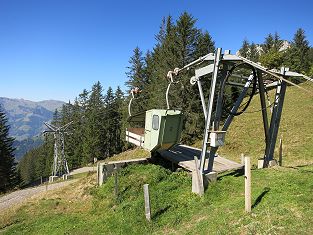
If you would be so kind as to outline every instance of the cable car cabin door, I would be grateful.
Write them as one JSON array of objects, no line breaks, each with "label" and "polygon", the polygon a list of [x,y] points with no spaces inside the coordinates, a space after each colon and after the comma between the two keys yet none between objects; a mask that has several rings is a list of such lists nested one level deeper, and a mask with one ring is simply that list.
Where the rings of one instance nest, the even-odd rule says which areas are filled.
[{"label": "cable car cabin door", "polygon": [[182,125],[182,116],[180,115],[167,115],[162,119],[161,126],[159,141],[161,145],[160,147],[162,150],[170,148],[180,140]]},{"label": "cable car cabin door", "polygon": [[149,150],[151,145],[151,139],[152,123],[152,112],[147,111],[146,113],[145,122],[145,137],[144,148]]}]

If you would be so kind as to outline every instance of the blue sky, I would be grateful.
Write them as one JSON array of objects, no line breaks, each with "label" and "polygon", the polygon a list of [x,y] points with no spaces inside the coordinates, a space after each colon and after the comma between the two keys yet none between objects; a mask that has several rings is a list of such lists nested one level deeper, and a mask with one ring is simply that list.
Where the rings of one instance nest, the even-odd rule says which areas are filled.
[{"label": "blue sky", "polygon": [[190,13],[197,19],[197,27],[207,30],[216,42],[216,46],[235,51],[239,49],[244,38],[257,43],[263,42],[266,35],[277,31],[283,39],[291,40],[297,28],[301,27],[306,31],[306,35],[312,47],[313,39],[313,1],[251,1],[180,1],[176,0],[160,1],[132,1],[62,0],[0,0],[0,97],[21,98],[36,101],[50,99],[54,99],[66,101],[74,99],[85,87],[88,91],[95,82],[100,81],[105,90],[110,86],[114,89],[119,85],[123,88],[126,80],[126,68],[133,49],[138,46],[144,51],[152,49],[155,43],[154,35],[158,32],[162,17],[170,14],[176,19],[182,12],[186,11]]}]

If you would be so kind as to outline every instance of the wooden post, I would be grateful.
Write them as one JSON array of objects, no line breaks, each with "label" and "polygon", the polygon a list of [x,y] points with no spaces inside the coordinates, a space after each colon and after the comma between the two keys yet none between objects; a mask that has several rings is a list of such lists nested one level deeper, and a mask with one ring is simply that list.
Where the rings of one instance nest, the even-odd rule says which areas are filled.
[{"label": "wooden post", "polygon": [[99,163],[98,166],[98,185],[101,186],[103,184],[104,180],[104,164]]},{"label": "wooden post", "polygon": [[245,163],[245,158],[243,153],[241,153],[241,164],[244,165]]},{"label": "wooden post", "polygon": [[252,212],[251,211],[251,172],[250,157],[245,157],[245,211],[248,213]]},{"label": "wooden post", "polygon": [[147,220],[150,221],[151,219],[151,214],[150,203],[149,190],[149,186],[148,184],[144,184],[143,189],[144,187],[144,192],[145,208],[145,215]]},{"label": "wooden post", "polygon": [[118,192],[119,194],[118,189],[118,173],[116,169],[114,173],[114,178],[115,186],[114,191],[116,199],[117,201],[118,199]]},{"label": "wooden post", "polygon": [[193,180],[193,184],[196,184],[194,185],[193,186],[193,192],[199,194],[197,195],[203,196],[204,192],[204,186],[203,177],[202,173],[199,168],[200,168],[199,160],[198,160],[197,156],[194,156],[195,166],[195,175],[196,173],[195,178],[197,179]]},{"label": "wooden post", "polygon": [[282,159],[283,155],[282,157],[283,153],[281,152],[283,151],[282,147],[283,149],[282,142],[282,138],[280,138],[279,145],[279,166],[282,166]]}]

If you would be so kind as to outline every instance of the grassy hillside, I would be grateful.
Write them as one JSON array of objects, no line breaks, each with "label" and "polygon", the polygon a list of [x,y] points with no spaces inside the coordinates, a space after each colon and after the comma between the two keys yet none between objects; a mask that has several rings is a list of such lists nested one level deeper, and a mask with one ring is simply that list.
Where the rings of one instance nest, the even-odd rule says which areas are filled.
[{"label": "grassy hillside", "polygon": [[[244,177],[241,171],[221,173],[216,183],[212,183],[201,198],[191,193],[191,177],[186,171],[172,172],[158,165],[131,165],[118,173],[119,189],[119,197],[114,196],[114,178],[110,177],[106,183],[100,187],[95,186],[95,175],[89,175],[67,187],[54,192],[48,192],[30,200],[21,206],[17,206],[7,211],[0,212],[0,233],[7,234],[312,234],[313,202],[313,125],[311,116],[313,112],[313,97],[291,86],[287,91],[286,102],[284,107],[281,132],[284,142],[284,167],[278,167],[260,170],[252,169],[252,213],[247,215],[244,211]],[[261,112],[245,114],[235,119],[227,135],[227,145],[220,149],[220,154],[229,158],[239,161],[240,152],[251,156],[255,163],[258,158],[262,156],[264,146],[263,141],[263,127],[261,123]],[[152,221],[147,223],[144,213],[143,184],[150,184],[150,192],[152,215]],[[143,150],[137,149],[114,156],[111,160],[118,160],[129,158],[146,157],[148,153]],[[256,97],[249,108],[250,112],[259,109],[259,101]]]},{"label": "grassy hillside", "polygon": [[[283,141],[283,145],[284,165],[300,165],[313,163],[313,84],[302,84],[303,87],[311,91],[312,95],[305,92],[296,87],[288,87],[284,104],[281,122],[281,126],[278,138],[282,137]],[[226,135],[226,145],[219,149],[219,154],[233,160],[240,161],[240,154],[243,153],[252,157],[256,164],[257,159],[263,156],[265,147],[263,126],[262,121],[262,116],[261,112],[254,112],[260,110],[260,103],[259,96],[255,96],[246,112],[238,117],[235,117]],[[272,101],[275,93],[273,89],[269,94]],[[198,141],[195,146],[200,147],[202,143]],[[268,113],[270,113],[270,109],[268,107]],[[276,147],[276,157],[278,152]]]},{"label": "grassy hillside", "polygon": [[[202,198],[191,193],[191,177],[185,172],[177,172],[173,173],[159,166],[149,164],[147,165],[132,165],[119,172],[119,198],[114,197],[114,180],[112,176],[103,186],[98,188],[94,186],[95,178],[93,174],[67,187],[54,192],[49,192],[38,198],[32,200],[20,207],[7,212],[0,212],[0,233],[7,234],[257,234],[310,234],[313,230],[312,218],[313,214],[313,184],[312,179],[313,166],[309,166],[297,168],[278,168],[252,171],[252,185],[253,207],[251,215],[244,213],[244,178],[240,173],[220,175],[218,181],[210,186]],[[150,192],[152,215],[152,222],[146,222],[144,214],[144,203],[142,186],[147,182],[150,186]]]}]

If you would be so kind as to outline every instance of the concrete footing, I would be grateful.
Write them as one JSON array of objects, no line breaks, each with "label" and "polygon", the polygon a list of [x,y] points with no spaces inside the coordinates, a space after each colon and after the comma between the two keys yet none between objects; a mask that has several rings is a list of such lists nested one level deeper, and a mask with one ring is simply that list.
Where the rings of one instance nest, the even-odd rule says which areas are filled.
[{"label": "concrete footing", "polygon": [[260,169],[264,168],[264,159],[258,159],[258,169]]},{"label": "concrete footing", "polygon": [[206,183],[209,184],[217,181],[217,176],[218,176],[217,172],[211,172],[209,173],[204,175],[204,182],[208,182]]},{"label": "concrete footing", "polygon": [[62,177],[63,180],[68,180],[69,175],[68,174],[64,174]]},{"label": "concrete footing", "polygon": [[116,171],[125,166],[131,164],[136,164],[143,163],[147,162],[148,159],[146,158],[142,158],[140,159],[136,159],[120,161],[115,161],[109,162],[103,163],[105,162],[99,162],[97,166],[97,177],[98,185],[100,186],[105,182],[108,177],[112,175],[114,171]]},{"label": "concrete footing", "polygon": [[277,160],[274,159],[269,162],[269,167],[273,167],[278,165]]},{"label": "concrete footing", "polygon": [[[259,159],[258,162],[258,169],[260,169],[264,168],[264,159]],[[269,161],[268,166],[269,167],[273,167],[277,165],[277,160],[273,159],[274,160]]]},{"label": "concrete footing", "polygon": [[[199,182],[198,176],[196,171],[193,171],[192,174],[192,192],[197,194],[202,195],[202,186],[200,185],[201,181]],[[202,175],[203,185],[204,189],[208,187],[209,184],[217,181],[217,172],[212,172]]]},{"label": "concrete footing", "polygon": [[51,183],[58,179],[58,176],[50,176],[49,179],[49,183]]}]

